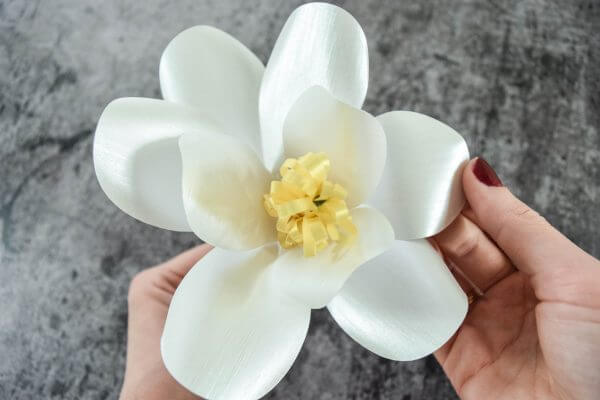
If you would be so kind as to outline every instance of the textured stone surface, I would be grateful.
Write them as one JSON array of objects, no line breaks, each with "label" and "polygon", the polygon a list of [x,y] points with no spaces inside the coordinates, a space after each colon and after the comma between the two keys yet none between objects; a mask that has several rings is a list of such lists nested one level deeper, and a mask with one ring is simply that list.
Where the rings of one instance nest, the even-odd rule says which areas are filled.
[{"label": "textured stone surface", "polygon": [[[161,1],[21,0],[0,2],[0,344],[0,398],[117,399],[122,377],[126,334],[126,296],[129,280],[135,273],[196,243],[193,235],[169,233],[137,222],[114,207],[99,189],[91,163],[92,132],[102,108],[113,98],[124,96],[159,97],[158,62],[162,49],[177,32],[196,24],[212,24],[233,34],[265,60],[287,15],[300,2],[271,0],[251,1]],[[455,1],[451,0],[399,1],[354,0],[340,3],[363,24],[371,51],[371,78],[366,110],[376,113],[398,108],[425,112],[448,123],[464,134],[473,154],[486,156],[509,186],[588,252],[600,257],[600,134],[600,3],[576,0]],[[290,373],[269,398],[280,399],[454,399],[455,394],[433,358],[409,363],[390,363],[363,350],[337,328],[326,312],[314,312],[307,343]]]}]

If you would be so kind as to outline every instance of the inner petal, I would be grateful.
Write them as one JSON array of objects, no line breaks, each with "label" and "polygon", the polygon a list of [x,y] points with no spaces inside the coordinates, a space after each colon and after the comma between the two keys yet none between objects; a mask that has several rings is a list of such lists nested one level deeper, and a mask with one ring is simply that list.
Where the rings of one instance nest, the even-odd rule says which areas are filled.
[{"label": "inner petal", "polygon": [[336,98],[324,88],[316,86],[306,90],[294,104],[287,116],[283,129],[285,152],[286,157],[298,157],[309,152],[324,152],[331,161],[330,179],[344,186],[348,193],[346,203],[352,208],[364,203],[377,187],[385,167],[386,155],[386,140],[384,131],[377,119],[368,113],[344,103]]},{"label": "inner petal", "polygon": [[313,257],[304,257],[302,248],[297,247],[281,252],[269,269],[270,277],[273,281],[273,285],[294,299],[313,308],[320,308],[328,304],[343,286],[346,280],[356,268],[371,259],[386,251],[394,243],[394,232],[386,218],[379,212],[373,208],[361,206],[350,210],[352,222],[360,233],[356,238],[356,242],[341,252],[336,252],[336,246],[332,245],[319,252]]},{"label": "inner petal", "polygon": [[204,241],[218,247],[235,250],[247,250],[258,247],[275,240],[271,219],[264,213],[261,196],[268,188],[270,176],[257,155],[250,147],[230,136],[207,131],[184,133],[179,139],[182,164],[182,177],[181,190],[185,212],[190,226],[195,234]]},{"label": "inner petal", "polygon": [[271,181],[270,192],[264,195],[264,205],[268,214],[277,218],[276,227],[278,240],[282,247],[287,249],[299,246],[303,246],[303,253],[305,257],[313,256],[328,246],[330,241],[336,242],[336,251],[341,251],[348,248],[356,239],[358,232],[353,222],[345,201],[348,192],[340,185],[327,180],[330,167],[330,159],[323,153],[309,153],[297,159],[293,158],[285,160],[280,169],[281,180]]}]

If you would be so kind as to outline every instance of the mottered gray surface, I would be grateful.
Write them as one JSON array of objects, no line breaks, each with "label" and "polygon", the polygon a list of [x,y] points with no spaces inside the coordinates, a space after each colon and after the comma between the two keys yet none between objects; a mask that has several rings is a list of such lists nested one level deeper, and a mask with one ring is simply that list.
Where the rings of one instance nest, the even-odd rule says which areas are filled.
[{"label": "mottered gray surface", "polygon": [[[284,20],[300,1],[216,1],[184,0],[180,1],[0,0],[0,399],[117,399],[126,355],[126,294],[130,279],[137,272],[197,243],[193,235],[167,232],[137,222],[114,207],[99,188],[92,166],[92,134],[103,107],[112,99],[124,96],[159,97],[158,60],[164,47],[179,31],[197,24],[211,24],[235,35],[265,62]],[[600,257],[600,83],[600,2],[575,0],[477,1],[462,0],[391,1],[357,0],[338,2],[360,21],[368,38],[371,60],[370,88],[364,108],[375,114],[396,108],[425,112],[450,124],[464,135],[473,154],[487,158],[508,186],[586,250]],[[344,334],[324,310],[314,312],[307,341],[294,367],[268,398],[277,399],[453,399],[457,397],[433,357],[409,363],[388,362],[366,351]]]}]

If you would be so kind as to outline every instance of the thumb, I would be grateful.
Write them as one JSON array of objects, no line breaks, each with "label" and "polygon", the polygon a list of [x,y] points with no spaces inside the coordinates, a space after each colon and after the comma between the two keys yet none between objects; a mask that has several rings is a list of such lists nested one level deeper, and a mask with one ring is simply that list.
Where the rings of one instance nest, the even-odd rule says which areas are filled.
[{"label": "thumb", "polygon": [[474,213],[480,228],[488,234],[513,262],[518,269],[529,275],[552,272],[562,267],[573,267],[586,264],[591,257],[554,228],[541,216],[513,195],[502,183],[490,165],[480,157],[470,161],[463,173],[463,186],[466,197]]}]

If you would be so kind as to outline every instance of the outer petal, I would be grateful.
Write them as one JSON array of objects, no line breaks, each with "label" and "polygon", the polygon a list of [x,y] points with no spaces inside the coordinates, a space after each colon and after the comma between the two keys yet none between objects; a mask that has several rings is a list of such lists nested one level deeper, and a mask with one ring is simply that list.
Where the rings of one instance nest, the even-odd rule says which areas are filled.
[{"label": "outer petal", "polygon": [[105,109],[98,122],[94,140],[93,155],[96,174],[100,185],[109,198],[126,213],[146,223],[163,228],[180,231],[189,231],[181,197],[181,160],[177,142],[178,138],[183,132],[203,129],[207,126],[193,109],[165,101],[141,98],[121,98],[110,103]]},{"label": "outer petal", "polygon": [[170,306],[161,342],[161,352],[166,367],[175,379],[188,389],[198,395],[212,400],[223,399],[257,399],[274,387],[288,371],[298,354],[306,335],[310,317],[310,309],[285,297],[269,286],[264,276],[277,254],[277,246],[272,245],[248,252],[231,252],[216,248],[207,254],[186,276],[176,291]]},{"label": "outer petal", "polygon": [[336,98],[354,107],[360,108],[364,100],[368,84],[368,53],[366,39],[358,22],[348,13],[342,9],[333,5],[322,3],[310,3],[295,10],[289,17],[280,34],[266,68],[260,92],[259,106],[262,135],[263,156],[268,169],[273,169],[280,160],[282,153],[282,128],[286,115],[298,97],[307,89],[318,84],[329,90]]},{"label": "outer petal", "polygon": [[374,195],[368,203],[382,211],[390,221],[395,231],[397,239],[411,239],[427,237],[435,234],[444,229],[461,211],[465,202],[461,181],[462,171],[469,159],[469,153],[464,139],[452,128],[426,115],[407,111],[394,111],[378,116],[387,138],[387,161],[381,182]]},{"label": "outer petal", "polygon": [[183,31],[170,42],[163,53],[160,64],[160,82],[163,95],[165,99],[195,107],[216,121],[222,132],[232,135],[248,144],[260,155],[260,137],[258,117],[258,94],[264,70],[264,66],[256,56],[241,43],[231,36],[224,32],[209,26],[196,26]]},{"label": "outer petal", "polygon": [[337,100],[326,90],[318,86],[309,89],[295,102],[286,119],[283,130],[285,157],[298,157],[310,152],[324,152],[330,157],[331,165],[330,180],[344,186],[348,191],[348,206],[356,206],[362,203],[373,193],[379,182],[385,166],[386,154],[386,137],[380,124],[372,115]]},{"label": "outer petal", "polygon": [[426,240],[416,241],[396,241],[390,250],[362,266],[352,275],[338,295],[327,306],[335,320],[352,338],[369,350],[385,358],[404,361],[418,359],[433,352],[448,340],[460,326],[467,312],[468,304],[465,295],[440,257]]},{"label": "outer petal", "polygon": [[263,195],[268,192],[271,177],[256,154],[249,147],[229,136],[205,131],[182,135],[179,141],[183,166],[183,203],[190,227],[201,239],[215,246],[237,250],[254,248],[275,240],[275,222],[266,212],[263,205]]},{"label": "outer petal", "polygon": [[366,207],[351,209],[353,221],[358,230],[358,241],[340,257],[334,256],[334,244],[313,257],[304,257],[300,248],[285,251],[272,266],[274,284],[299,301],[313,308],[320,308],[326,305],[342,287],[347,279],[357,267],[387,250],[392,244],[394,240],[393,230],[383,215],[374,209]]}]

